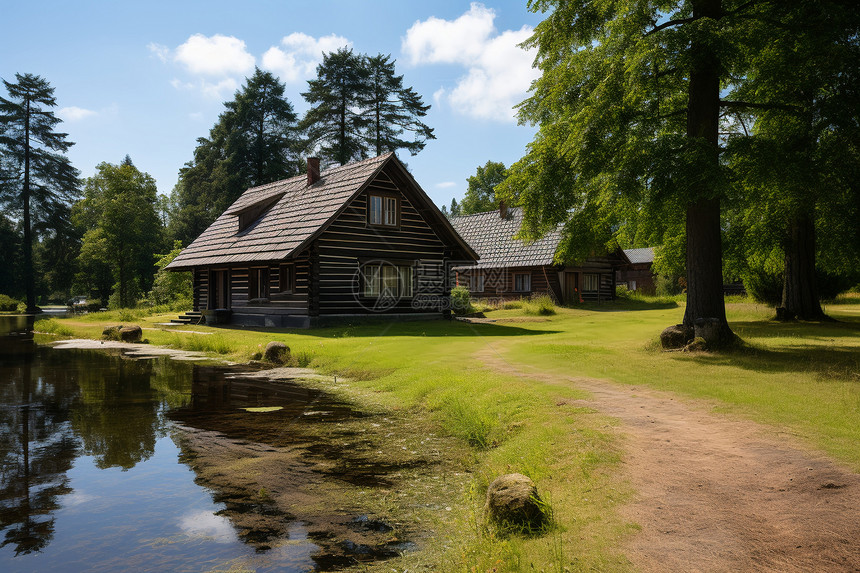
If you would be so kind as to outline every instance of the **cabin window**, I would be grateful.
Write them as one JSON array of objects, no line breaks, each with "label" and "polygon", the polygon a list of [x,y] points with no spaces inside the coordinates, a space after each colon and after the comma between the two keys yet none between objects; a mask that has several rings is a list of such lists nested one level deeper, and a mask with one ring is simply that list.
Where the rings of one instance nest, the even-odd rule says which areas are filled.
[{"label": "cabin window", "polygon": [[470,292],[482,292],[485,290],[484,285],[484,274],[478,271],[474,271],[469,278],[469,288]]},{"label": "cabin window", "polygon": [[367,297],[413,297],[413,267],[404,265],[398,266],[390,264],[369,264],[364,266],[363,272],[364,282],[363,294]]},{"label": "cabin window", "polygon": [[531,274],[527,273],[515,273],[514,276],[514,292],[531,292]]},{"label": "cabin window", "polygon": [[583,274],[583,286],[582,290],[585,292],[597,292],[599,289],[599,274]]},{"label": "cabin window", "polygon": [[252,268],[249,272],[249,300],[254,299],[265,299],[269,298],[269,268]]},{"label": "cabin window", "polygon": [[295,268],[293,264],[282,264],[279,269],[279,293],[290,293],[294,290],[295,278]]},{"label": "cabin window", "polygon": [[395,197],[391,197],[376,195],[369,195],[369,223],[373,225],[397,226],[398,222],[398,199]]}]

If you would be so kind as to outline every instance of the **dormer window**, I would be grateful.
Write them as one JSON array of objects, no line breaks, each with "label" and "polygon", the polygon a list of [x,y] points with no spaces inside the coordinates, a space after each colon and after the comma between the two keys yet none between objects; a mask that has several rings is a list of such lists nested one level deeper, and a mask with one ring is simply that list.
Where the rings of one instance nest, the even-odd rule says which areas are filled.
[{"label": "dormer window", "polygon": [[238,229],[237,233],[241,233],[249,228],[255,223],[279,201],[284,196],[284,192],[264,198],[246,206],[226,212],[229,214],[236,215],[238,220]]},{"label": "dormer window", "polygon": [[395,197],[371,194],[369,197],[369,224],[376,225],[396,227],[398,225],[399,205],[399,199]]}]

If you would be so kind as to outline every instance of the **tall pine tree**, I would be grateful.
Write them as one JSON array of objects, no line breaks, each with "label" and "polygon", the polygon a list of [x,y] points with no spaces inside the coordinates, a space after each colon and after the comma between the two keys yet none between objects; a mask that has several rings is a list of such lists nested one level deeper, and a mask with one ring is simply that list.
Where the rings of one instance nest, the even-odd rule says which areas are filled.
[{"label": "tall pine tree", "polygon": [[362,57],[346,47],[334,52],[324,55],[322,63],[317,67],[317,78],[308,82],[308,91],[301,94],[311,106],[299,125],[306,134],[310,146],[318,148],[324,160],[341,165],[368,157],[365,132],[370,120],[362,112],[362,104],[369,98],[368,73]]},{"label": "tall pine tree", "polygon": [[67,141],[67,134],[55,131],[55,127],[62,121],[49,109],[57,106],[53,87],[43,78],[30,74],[17,74],[15,83],[3,81],[10,98],[0,97],[0,153],[3,157],[2,184],[0,188],[0,200],[13,215],[21,218],[23,235],[23,274],[28,312],[37,312],[33,252],[35,223],[48,220],[55,211],[68,207],[79,193],[78,170],[72,166],[65,153],[74,143]]},{"label": "tall pine tree", "polygon": [[[317,78],[309,81],[309,90],[302,94],[311,106],[300,124],[307,136],[309,146],[327,162],[342,165],[352,161],[405,148],[414,156],[424,148],[428,139],[435,139],[432,129],[421,121],[431,106],[424,104],[420,95],[412,88],[403,86],[403,76],[396,75],[395,62],[388,56],[380,54],[373,57],[353,53],[351,49],[343,48],[335,52],[324,55],[323,61],[317,68]],[[412,141],[405,137],[407,131],[413,134]]]},{"label": "tall pine tree", "polygon": [[193,160],[180,170],[179,182],[173,190],[171,201],[174,209],[170,218],[170,235],[186,245],[194,239],[246,189],[290,177],[299,172],[297,117],[290,102],[285,96],[285,86],[271,73],[256,69],[254,74],[236,94],[233,100],[225,103],[225,110],[211,130],[208,138],[199,138]]},{"label": "tall pine tree", "polygon": [[[365,57],[363,63],[367,71],[367,90],[366,98],[361,104],[368,122],[366,139],[369,146],[377,156],[387,152],[399,149],[406,149],[414,156],[424,148],[428,139],[436,139],[431,128],[419,120],[427,114],[430,106],[423,103],[421,96],[410,87],[403,87],[403,75],[397,76],[395,70],[395,63],[389,55],[379,54],[373,57]],[[415,137],[410,141],[402,138],[405,132],[413,132]]]}]

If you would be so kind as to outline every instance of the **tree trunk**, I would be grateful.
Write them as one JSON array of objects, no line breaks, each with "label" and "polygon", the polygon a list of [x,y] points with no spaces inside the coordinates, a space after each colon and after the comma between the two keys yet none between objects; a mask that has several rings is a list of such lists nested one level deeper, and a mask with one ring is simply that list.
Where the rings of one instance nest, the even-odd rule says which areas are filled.
[{"label": "tree trunk", "polygon": [[[702,177],[691,191],[694,198],[687,207],[686,220],[687,248],[687,303],[683,323],[690,328],[717,321],[717,328],[709,327],[708,347],[720,347],[732,341],[734,336],[726,321],[722,282],[722,261],[719,195],[711,178]],[[703,144],[707,147],[710,172],[716,171],[719,160],[718,134],[720,101],[720,62],[712,48],[695,38],[690,48],[693,63],[690,74],[687,125],[688,146],[693,150]],[[693,17],[719,19],[721,14],[721,0],[693,0]]]},{"label": "tree trunk", "polygon": [[24,276],[26,295],[26,313],[36,313],[40,309],[36,306],[35,293],[35,281],[33,261],[30,203],[30,105],[30,100],[26,98],[25,125],[24,152],[25,157],[24,166],[24,179],[22,193],[23,210],[24,258]]},{"label": "tree trunk", "polygon": [[783,289],[781,308],[777,309],[777,318],[783,320],[798,318],[805,320],[820,320],[826,317],[821,308],[818,296],[815,267],[816,247],[815,228],[813,216],[814,206],[795,214],[789,223],[789,240],[786,247]]}]

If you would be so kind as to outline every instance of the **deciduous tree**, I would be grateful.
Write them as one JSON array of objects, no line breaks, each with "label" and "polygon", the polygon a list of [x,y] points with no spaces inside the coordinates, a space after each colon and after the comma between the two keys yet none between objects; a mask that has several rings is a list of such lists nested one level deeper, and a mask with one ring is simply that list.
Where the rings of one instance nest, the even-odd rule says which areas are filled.
[{"label": "deciduous tree", "polygon": [[86,180],[84,199],[75,206],[74,220],[81,228],[85,229],[80,259],[81,266],[85,271],[92,269],[96,275],[107,263],[115,283],[116,302],[121,307],[134,306],[138,293],[149,288],[154,274],[151,256],[160,250],[163,240],[160,220],[156,211],[157,190],[154,178],[129,164],[118,165],[102,163],[97,166],[96,174]]},{"label": "deciduous tree", "polygon": [[507,169],[504,164],[500,162],[489,161],[483,166],[479,166],[474,176],[468,177],[467,182],[468,186],[464,197],[459,205],[461,214],[465,215],[493,210],[499,207],[499,203],[496,199],[495,192],[496,187],[502,183],[507,176]]}]

